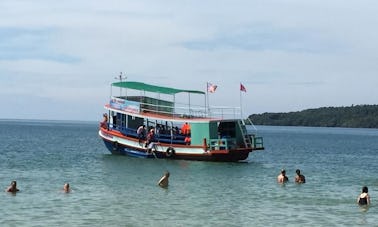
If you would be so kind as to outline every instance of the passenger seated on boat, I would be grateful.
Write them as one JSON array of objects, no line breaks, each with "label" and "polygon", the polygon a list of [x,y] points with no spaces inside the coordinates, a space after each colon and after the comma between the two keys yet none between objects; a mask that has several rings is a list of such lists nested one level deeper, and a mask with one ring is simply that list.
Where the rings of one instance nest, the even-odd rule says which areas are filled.
[{"label": "passenger seated on boat", "polygon": [[107,113],[104,113],[103,115],[103,119],[100,124],[100,127],[107,129],[108,128],[107,124],[108,120],[108,116]]},{"label": "passenger seated on boat", "polygon": [[155,131],[152,127],[152,130],[151,128],[147,136],[146,141],[145,147],[147,148],[150,143],[155,141]]},{"label": "passenger seated on boat", "polygon": [[189,135],[190,133],[190,124],[189,126],[188,122],[186,122],[182,125],[181,129],[181,133],[184,135]]},{"label": "passenger seated on boat", "polygon": [[184,140],[184,141],[186,145],[190,145],[191,141],[191,137],[190,136],[186,136]]},{"label": "passenger seated on boat", "polygon": [[179,133],[179,128],[177,126],[173,128],[173,133],[174,135],[178,135]]},{"label": "passenger seated on boat", "polygon": [[159,129],[159,133],[162,134],[166,134],[167,132],[167,131],[164,125],[160,125]]}]

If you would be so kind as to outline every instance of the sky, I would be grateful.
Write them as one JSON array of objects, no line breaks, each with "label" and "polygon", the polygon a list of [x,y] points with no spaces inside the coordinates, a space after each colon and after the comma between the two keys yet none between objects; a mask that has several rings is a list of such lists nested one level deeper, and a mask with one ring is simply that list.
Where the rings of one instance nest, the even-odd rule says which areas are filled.
[{"label": "sky", "polygon": [[[36,119],[100,121],[110,94],[110,85],[121,72],[130,80],[175,88],[206,91],[206,82],[218,85],[216,92],[209,95],[209,104],[221,106],[241,106],[245,115],[269,112],[288,112],[320,107],[368,104],[378,104],[378,16],[378,1],[374,0],[232,0],[153,0],[130,1],[126,0],[67,0],[63,1],[43,0],[0,0],[0,101],[1,105],[0,119]],[[247,92],[240,93],[240,82],[244,85]]]}]

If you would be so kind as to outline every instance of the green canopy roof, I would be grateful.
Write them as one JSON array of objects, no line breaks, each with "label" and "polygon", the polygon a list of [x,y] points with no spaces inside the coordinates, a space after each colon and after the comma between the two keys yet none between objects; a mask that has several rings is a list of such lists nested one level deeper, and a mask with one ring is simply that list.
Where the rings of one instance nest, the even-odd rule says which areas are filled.
[{"label": "green canopy roof", "polygon": [[188,90],[178,89],[166,87],[152,85],[139,82],[126,81],[124,82],[118,82],[112,83],[112,86],[123,88],[127,88],[137,90],[152,92],[165,94],[169,94],[174,95],[174,94],[183,92],[201,94],[205,94],[205,92],[192,90]]}]

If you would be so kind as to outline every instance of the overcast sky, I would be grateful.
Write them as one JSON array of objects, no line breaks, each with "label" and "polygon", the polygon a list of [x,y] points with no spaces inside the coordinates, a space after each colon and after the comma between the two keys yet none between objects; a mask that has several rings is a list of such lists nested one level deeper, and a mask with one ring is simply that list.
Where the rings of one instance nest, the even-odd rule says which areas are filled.
[{"label": "overcast sky", "polygon": [[329,106],[346,106],[361,104],[378,104],[378,0],[282,0],[278,1],[264,0],[203,1],[189,0],[176,1],[170,0],[133,1],[121,0],[67,0],[63,1],[43,0],[0,0],[0,99],[1,105],[0,118],[76,120],[101,120],[104,105],[109,99],[110,85],[122,71],[127,75],[127,80],[185,89],[205,91],[207,81],[218,85],[218,89],[210,97],[211,105],[239,106],[240,94],[240,81],[248,91],[242,94],[244,115],[267,112],[285,112]]}]

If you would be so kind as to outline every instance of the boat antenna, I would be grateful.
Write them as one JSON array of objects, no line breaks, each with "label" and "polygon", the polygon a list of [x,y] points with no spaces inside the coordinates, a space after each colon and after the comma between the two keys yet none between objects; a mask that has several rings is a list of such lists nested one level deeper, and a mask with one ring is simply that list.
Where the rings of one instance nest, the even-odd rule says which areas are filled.
[{"label": "boat antenna", "polygon": [[126,73],[120,72],[119,76],[114,78],[115,79],[119,80],[121,83],[122,81],[127,79],[127,76],[124,74]]},{"label": "boat antenna", "polygon": [[[126,77],[125,73],[120,72],[119,76],[114,78],[115,79],[120,81],[118,82],[122,82],[122,81],[127,79],[127,75]],[[122,89],[120,86],[120,96],[122,96]]]}]

